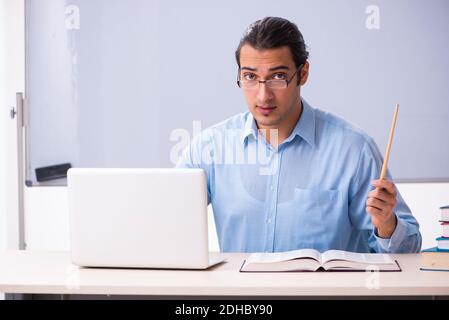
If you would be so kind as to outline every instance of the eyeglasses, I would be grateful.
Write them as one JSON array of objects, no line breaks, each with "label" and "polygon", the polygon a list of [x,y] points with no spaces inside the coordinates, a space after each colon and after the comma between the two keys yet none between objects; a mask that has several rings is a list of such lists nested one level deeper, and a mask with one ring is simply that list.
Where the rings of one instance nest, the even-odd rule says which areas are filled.
[{"label": "eyeglasses", "polygon": [[268,88],[273,89],[283,89],[287,88],[289,84],[298,73],[301,69],[303,67],[303,63],[299,67],[289,80],[280,80],[276,79],[264,80],[240,80],[240,68],[238,71],[237,85],[241,88],[244,89],[258,89],[260,83],[264,83]]}]

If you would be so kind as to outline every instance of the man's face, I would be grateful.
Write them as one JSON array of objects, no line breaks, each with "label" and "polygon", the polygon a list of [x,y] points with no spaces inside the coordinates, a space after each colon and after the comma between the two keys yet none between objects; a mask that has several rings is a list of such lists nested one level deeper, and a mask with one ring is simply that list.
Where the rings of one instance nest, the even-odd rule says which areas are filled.
[{"label": "man's face", "polygon": [[[250,111],[258,124],[259,128],[280,128],[289,124],[292,120],[297,121],[300,113],[300,93],[298,85],[299,72],[289,84],[287,88],[270,88],[265,84],[261,83],[254,88],[249,89],[247,88],[243,89],[244,94]],[[241,47],[240,56],[240,80],[260,80],[281,79],[290,80],[297,70],[290,49],[286,46],[274,49],[258,50],[247,44]],[[302,69],[303,80],[301,84],[306,81],[307,75],[308,63]]]}]

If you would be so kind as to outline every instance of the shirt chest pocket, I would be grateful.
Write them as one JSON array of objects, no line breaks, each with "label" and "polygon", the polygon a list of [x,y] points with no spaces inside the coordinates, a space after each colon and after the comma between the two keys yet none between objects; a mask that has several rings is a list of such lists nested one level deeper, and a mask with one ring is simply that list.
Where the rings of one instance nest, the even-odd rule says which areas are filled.
[{"label": "shirt chest pocket", "polygon": [[293,239],[292,243],[296,243],[296,247],[316,247],[316,245],[324,242],[326,237],[326,226],[335,223],[335,212],[340,211],[336,208],[340,207],[341,197],[340,191],[336,190],[306,189],[295,188],[293,196],[290,201],[285,202],[279,206],[278,211],[277,224],[280,230],[286,230],[289,239]]}]

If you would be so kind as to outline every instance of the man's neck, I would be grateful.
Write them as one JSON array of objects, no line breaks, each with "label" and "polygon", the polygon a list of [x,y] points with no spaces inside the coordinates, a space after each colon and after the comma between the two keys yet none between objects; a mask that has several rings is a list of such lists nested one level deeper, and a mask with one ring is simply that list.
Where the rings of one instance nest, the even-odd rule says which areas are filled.
[{"label": "man's neck", "polygon": [[265,127],[267,126],[262,127],[258,126],[259,127],[259,131],[264,137],[267,142],[276,148],[284,141],[290,136],[301,117],[303,109],[302,101],[300,99],[299,106],[299,112],[295,112],[295,114],[291,115],[291,118],[283,124],[271,127]]}]

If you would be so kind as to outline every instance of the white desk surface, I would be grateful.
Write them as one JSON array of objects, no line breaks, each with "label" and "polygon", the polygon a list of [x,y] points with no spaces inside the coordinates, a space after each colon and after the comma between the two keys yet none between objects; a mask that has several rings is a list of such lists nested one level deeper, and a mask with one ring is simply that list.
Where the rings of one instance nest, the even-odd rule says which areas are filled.
[{"label": "white desk surface", "polygon": [[79,268],[71,264],[69,252],[7,251],[2,251],[0,255],[0,292],[13,293],[58,294],[137,295],[174,296],[355,296],[359,295],[368,296],[378,295],[387,296],[393,295],[408,296],[449,296],[449,272],[420,271],[420,254],[398,254],[393,256],[400,264],[403,272],[380,272],[375,274],[364,272],[338,272],[240,273],[239,269],[243,260],[248,254],[221,254],[227,258],[227,262],[205,271],[181,270],[117,269]]}]

